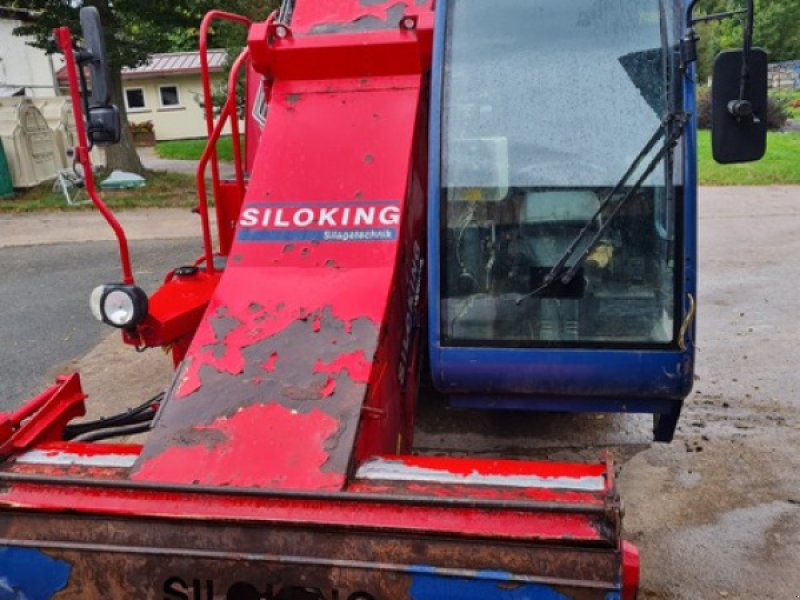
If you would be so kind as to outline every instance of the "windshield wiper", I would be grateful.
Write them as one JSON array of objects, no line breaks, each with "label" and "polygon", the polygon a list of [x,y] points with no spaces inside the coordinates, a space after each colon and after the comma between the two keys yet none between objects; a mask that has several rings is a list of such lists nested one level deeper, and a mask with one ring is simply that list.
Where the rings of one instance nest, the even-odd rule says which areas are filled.
[{"label": "windshield wiper", "polygon": [[[540,286],[516,300],[517,305],[545,290],[558,280],[564,285],[568,285],[604,234],[611,222],[628,200],[638,192],[641,186],[667,154],[674,148],[681,136],[688,119],[687,113],[675,113],[667,116],[633,161],[622,177],[608,194],[594,213],[571,242],[559,259],[544,277]],[[589,230],[598,218],[614,200],[614,198],[626,184],[643,160],[666,135],[664,144],[649,162],[642,173],[633,185],[622,198],[618,200],[573,265],[564,272],[567,263],[575,253]]]}]

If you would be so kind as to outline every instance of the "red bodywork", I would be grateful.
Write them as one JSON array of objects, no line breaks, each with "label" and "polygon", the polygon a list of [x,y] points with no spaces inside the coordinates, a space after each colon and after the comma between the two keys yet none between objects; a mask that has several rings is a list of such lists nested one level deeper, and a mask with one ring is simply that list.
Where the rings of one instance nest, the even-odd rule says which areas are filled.
[{"label": "red bodywork", "polygon": [[[74,581],[58,598],[105,598],[110,581],[120,581],[118,598],[202,598],[229,591],[257,565],[277,584],[353,591],[352,598],[442,598],[433,576],[459,586],[464,581],[493,581],[499,598],[515,586],[546,586],[569,598],[634,597],[639,556],[621,541],[619,504],[610,465],[421,457],[411,455],[421,365],[426,226],[427,114],[433,19],[431,0],[402,4],[349,0],[296,2],[290,27],[273,19],[250,27],[248,46],[236,66],[248,70],[249,116],[246,129],[246,158],[237,153],[237,180],[226,184],[213,173],[220,247],[213,252],[205,198],[204,167],[215,163],[214,144],[225,123],[209,126],[210,142],[198,175],[206,251],[197,271],[170,275],[150,300],[148,318],[125,339],[139,346],[170,346],[177,370],[152,430],[141,446],[58,442],[58,429],[83,412],[78,379],[65,380],[17,414],[0,422],[0,443],[10,456],[0,470],[0,525],[5,545],[36,547],[72,565]],[[73,76],[68,32],[58,31]],[[221,118],[236,116],[232,99]],[[253,110],[259,95],[268,110]]]}]

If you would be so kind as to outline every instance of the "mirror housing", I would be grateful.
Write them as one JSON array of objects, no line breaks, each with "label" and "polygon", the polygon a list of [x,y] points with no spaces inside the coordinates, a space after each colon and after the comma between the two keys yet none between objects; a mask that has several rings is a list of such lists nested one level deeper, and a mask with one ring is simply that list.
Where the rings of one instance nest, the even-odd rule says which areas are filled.
[{"label": "mirror housing", "polygon": [[105,48],[104,36],[98,10],[93,6],[87,6],[80,9],[80,20],[85,48],[88,53],[83,62],[88,63],[91,75],[91,98],[90,102],[92,106],[107,105],[111,103],[110,88],[110,79]]},{"label": "mirror housing", "polygon": [[85,108],[87,123],[87,134],[92,145],[104,146],[119,143],[121,136],[121,120],[118,107],[111,103],[111,83],[105,46],[104,34],[98,10],[93,6],[86,6],[80,9],[80,19],[85,49],[79,55],[79,64],[88,64],[91,81],[91,95]]},{"label": "mirror housing", "polygon": [[714,63],[711,99],[712,105],[712,151],[714,159],[720,163],[725,164],[755,161],[761,159],[766,152],[767,134],[767,79],[768,63],[766,51],[759,49],[750,49],[747,59],[747,77],[743,79],[743,64],[745,52],[741,50],[720,52]]},{"label": "mirror housing", "polygon": [[112,104],[104,106],[95,106],[89,108],[87,120],[87,134],[91,142],[95,145],[101,146],[112,145],[119,143],[121,138],[121,120],[118,107]]}]

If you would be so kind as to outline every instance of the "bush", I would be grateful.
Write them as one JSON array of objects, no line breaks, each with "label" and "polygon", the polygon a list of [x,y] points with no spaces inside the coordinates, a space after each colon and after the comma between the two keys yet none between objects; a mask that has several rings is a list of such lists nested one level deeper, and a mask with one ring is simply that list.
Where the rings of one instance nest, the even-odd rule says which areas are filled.
[{"label": "bush", "polygon": [[[779,130],[783,128],[790,117],[790,109],[792,102],[790,97],[780,93],[773,93],[768,96],[767,117],[768,130]],[[711,90],[707,87],[702,87],[697,89],[697,105],[698,127],[701,129],[711,129]]]},{"label": "bush", "polygon": [[768,115],[768,125],[771,130],[779,130],[783,128],[792,115],[792,96],[791,92],[776,92],[769,96]]},{"label": "bush", "polygon": [[703,129],[711,129],[711,92],[709,87],[699,87],[697,90],[697,112],[698,128]]},{"label": "bush", "polygon": [[129,122],[128,126],[132,134],[146,134],[154,132],[154,125],[152,121],[145,121],[140,123],[133,123]]}]

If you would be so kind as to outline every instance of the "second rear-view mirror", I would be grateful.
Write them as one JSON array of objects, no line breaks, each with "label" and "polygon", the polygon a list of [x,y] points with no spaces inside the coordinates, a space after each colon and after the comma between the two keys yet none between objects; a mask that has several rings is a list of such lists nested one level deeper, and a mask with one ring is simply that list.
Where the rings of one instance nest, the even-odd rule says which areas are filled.
[{"label": "second rear-view mirror", "polygon": [[712,90],[712,149],[714,160],[723,164],[755,161],[761,159],[766,151],[768,121],[767,123],[767,80],[768,62],[766,52],[760,49],[752,49],[749,53],[747,69],[743,69],[744,52],[740,50],[723,52],[718,55],[714,64]]}]

